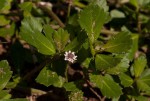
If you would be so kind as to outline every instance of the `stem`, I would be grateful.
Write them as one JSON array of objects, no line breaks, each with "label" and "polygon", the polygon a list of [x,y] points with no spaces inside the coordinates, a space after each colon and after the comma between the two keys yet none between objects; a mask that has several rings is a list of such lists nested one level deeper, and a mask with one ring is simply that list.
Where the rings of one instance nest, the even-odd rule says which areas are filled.
[{"label": "stem", "polygon": [[102,28],[101,33],[108,35],[113,35],[119,33],[116,31],[112,31],[104,29],[103,30]]},{"label": "stem", "polygon": [[137,15],[137,28],[139,33],[141,33],[141,20],[139,14],[139,13],[138,11],[136,17]]},{"label": "stem", "polygon": [[40,2],[37,4],[38,6],[39,7],[49,14],[62,28],[65,27],[65,26],[62,21],[58,18],[56,14],[51,10],[50,3],[46,2]]},{"label": "stem", "polygon": [[69,19],[70,15],[70,14],[72,2],[71,0],[69,1],[68,10],[67,16]]},{"label": "stem", "polygon": [[86,80],[86,81],[89,86],[89,88],[92,92],[93,93],[98,97],[100,101],[104,101],[104,99],[102,99],[102,98],[92,87],[92,86],[88,80]]},{"label": "stem", "polygon": [[98,97],[100,101],[102,101],[101,95],[100,97],[97,92],[96,93],[92,87],[89,87],[90,90]]},{"label": "stem", "polygon": [[55,101],[61,101],[62,98],[63,100],[63,98],[55,94],[51,91],[46,92],[46,91],[41,90],[33,88],[28,87],[24,87],[17,85],[19,86],[17,86],[14,88],[13,89],[24,93],[28,95],[38,95],[36,96],[46,95],[53,98]]},{"label": "stem", "polygon": [[25,80],[30,80],[30,79],[32,76],[33,75],[41,70],[45,65],[51,61],[51,59],[46,59],[45,61],[41,63],[38,67],[36,67],[31,71],[24,76],[22,80],[24,81]]},{"label": "stem", "polygon": [[101,100],[101,101],[105,101],[106,97],[105,95]]},{"label": "stem", "polygon": [[141,33],[141,24],[140,13],[140,9],[139,6],[136,10],[136,15],[137,27],[138,33]]},{"label": "stem", "polygon": [[65,71],[66,82],[68,82],[68,72],[69,64],[67,64]]},{"label": "stem", "polygon": [[90,50],[92,54],[92,55],[94,59],[95,51],[93,46],[94,40],[94,36],[91,34],[89,34],[88,37],[89,44],[90,46]]},{"label": "stem", "polygon": [[89,43],[90,45],[90,49],[93,57],[94,59],[95,51],[93,45],[90,41]]},{"label": "stem", "polygon": [[46,94],[47,94],[47,92],[37,89],[34,88],[24,87],[17,85],[19,86],[17,86],[13,89],[18,90],[20,91],[28,94],[28,93],[41,95]]},{"label": "stem", "polygon": [[57,60],[59,57],[57,54],[51,58],[47,58],[37,67],[36,67],[28,73],[23,77],[22,81],[26,80],[30,80],[33,75],[41,70],[45,65]]}]

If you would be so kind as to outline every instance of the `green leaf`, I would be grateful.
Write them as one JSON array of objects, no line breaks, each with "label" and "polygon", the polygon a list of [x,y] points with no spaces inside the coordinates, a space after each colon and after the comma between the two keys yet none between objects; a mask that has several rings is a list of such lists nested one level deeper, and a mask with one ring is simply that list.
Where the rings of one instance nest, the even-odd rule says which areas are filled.
[{"label": "green leaf", "polygon": [[36,83],[37,82],[44,85],[48,87],[48,86],[53,85],[57,87],[62,87],[63,84],[65,80],[64,81],[64,77],[63,79],[62,77],[57,75],[57,73],[51,70],[49,69],[51,68],[45,67],[41,70],[41,71],[36,79]]},{"label": "green leaf", "polygon": [[74,82],[67,82],[69,83],[65,83],[63,86],[66,90],[67,91],[72,91],[79,90]]},{"label": "green leaf", "polygon": [[121,83],[124,87],[128,87],[132,85],[133,83],[133,79],[131,77],[124,73],[122,73],[119,75],[120,81],[121,79]]},{"label": "green leaf", "polygon": [[117,63],[117,66],[116,66],[112,68],[107,69],[106,72],[106,73],[110,74],[117,75],[120,73],[122,73],[126,71],[128,70],[126,69],[128,69],[130,65],[129,64],[129,58],[128,60],[125,56],[118,65]]},{"label": "green leaf", "polygon": [[[70,50],[75,51],[79,50],[82,46],[87,40],[87,36],[85,32],[82,31],[70,32],[73,31],[72,29],[76,29],[73,27],[72,26],[69,30],[72,30],[70,31],[68,32],[72,33],[69,35],[78,33],[77,37],[73,37],[72,40],[70,40],[69,44],[67,44],[64,50],[66,51]],[[79,30],[78,27],[77,29]],[[88,43],[88,42],[87,41],[87,43]],[[88,45],[88,47],[89,47],[89,46]]]},{"label": "green leaf", "polygon": [[145,6],[149,4],[150,2],[150,0],[137,0],[140,7],[141,6]]},{"label": "green leaf", "polygon": [[112,18],[125,18],[125,14],[122,12],[116,9],[117,10],[113,9],[115,10],[111,10],[110,14]]},{"label": "green leaf", "polygon": [[143,55],[141,55],[141,56],[137,58],[134,62],[133,66],[134,72],[135,77],[139,77],[143,71],[147,63],[146,57]]},{"label": "green leaf", "polygon": [[139,90],[143,91],[148,94],[150,94],[150,69],[146,69],[137,80],[136,82]]},{"label": "green leaf", "polygon": [[58,77],[58,81],[53,84],[55,87],[63,87],[64,84],[66,80],[64,77],[60,76]]},{"label": "green leaf", "polygon": [[102,75],[94,75],[90,74],[90,81],[94,83],[96,86],[96,87],[100,88],[101,92],[102,92],[103,96],[105,96],[109,98],[116,98],[120,96],[122,94],[121,87],[115,82],[114,81],[110,75],[100,76]]},{"label": "green leaf", "polygon": [[115,67],[116,65],[120,63],[121,59],[119,58],[114,57],[112,56],[99,54],[97,55],[96,56],[95,61],[96,69],[101,70],[106,70],[106,69]]},{"label": "green leaf", "polygon": [[103,11],[108,11],[109,9],[109,7],[107,5],[107,1],[105,0],[93,0],[95,1],[92,0],[91,3],[95,5],[99,5],[98,6],[103,8],[105,10]]},{"label": "green leaf", "polygon": [[14,99],[4,99],[0,100],[1,101],[29,101],[25,98],[18,98]]},{"label": "green leaf", "polygon": [[1,19],[0,24],[0,26],[2,26],[6,25],[10,23],[10,20],[8,20],[4,17],[6,16],[0,15],[0,21]]},{"label": "green leaf", "polygon": [[32,9],[32,2],[24,2],[20,4],[19,5],[19,6],[22,10],[30,12]]},{"label": "green leaf", "polygon": [[8,13],[10,8],[11,8],[11,4],[12,0],[1,0],[0,5],[0,14],[1,12],[4,13]]},{"label": "green leaf", "polygon": [[50,25],[45,25],[44,24],[43,29],[45,35],[49,40],[50,41],[53,43],[53,37],[52,37],[55,30],[53,29],[52,28]]},{"label": "green leaf", "polygon": [[137,10],[139,7],[137,0],[130,0],[130,4],[131,4],[136,7]]},{"label": "green leaf", "polygon": [[144,70],[144,73],[143,71],[141,75],[140,78],[150,75],[150,68],[148,68]]},{"label": "green leaf", "polygon": [[141,80],[138,80],[136,81],[138,89],[142,91],[150,92],[150,86]]},{"label": "green leaf", "polygon": [[114,98],[110,101],[119,101],[119,97],[118,98]]},{"label": "green leaf", "polygon": [[150,1],[150,0],[130,0],[130,4],[131,4],[136,7],[136,11],[137,10],[142,7],[146,7],[144,6],[149,5]]},{"label": "green leaf", "polygon": [[122,53],[127,52],[130,48],[132,44],[132,42],[130,34],[127,32],[121,32],[119,33],[113,37],[102,47],[104,50],[105,51],[115,53]]},{"label": "green leaf", "polygon": [[82,63],[81,65],[86,68],[88,68],[92,59],[93,58],[86,58]]},{"label": "green leaf", "polygon": [[5,90],[1,90],[0,93],[0,99],[10,99],[11,98],[11,94],[7,93],[9,92]]},{"label": "green leaf", "polygon": [[76,50],[76,49],[79,45],[80,44],[77,39],[78,38],[74,38],[65,48],[65,51],[74,50],[72,51]]},{"label": "green leaf", "polygon": [[138,43],[139,35],[137,34],[132,34],[132,46],[130,50],[129,51],[128,55],[126,56],[130,59],[128,60],[133,60],[134,57],[136,52],[138,49]]},{"label": "green leaf", "polygon": [[89,39],[91,43],[92,43],[98,39],[96,38],[98,38],[101,31],[101,29],[103,26],[103,25],[106,21],[108,17],[108,13],[103,10],[104,9],[97,5],[91,5],[87,7],[82,11],[81,12],[79,18],[79,23],[82,29],[86,29],[85,30],[87,33]]},{"label": "green leaf", "polygon": [[78,14],[73,14],[75,15],[70,16],[68,22],[69,25],[78,26],[79,24],[77,18],[78,20]]},{"label": "green leaf", "polygon": [[140,79],[139,80],[143,82],[144,82],[150,86],[150,74],[145,76],[140,77]]},{"label": "green leaf", "polygon": [[66,45],[69,40],[69,35],[67,31],[62,29],[63,28],[59,28],[57,32],[56,30],[54,33],[53,39],[54,37],[54,42],[58,51],[60,52],[64,50],[62,49],[64,49]]},{"label": "green leaf", "polygon": [[36,79],[37,82],[44,85],[48,87],[48,86],[52,85],[56,82],[59,81],[59,78],[56,72],[49,70],[48,67],[44,67],[41,71]]},{"label": "green leaf", "polygon": [[0,89],[1,91],[4,87],[5,88],[6,85],[10,79],[12,75],[12,71],[10,71],[10,67],[7,61],[6,60],[2,60],[1,62],[0,60]]},{"label": "green leaf", "polygon": [[145,96],[139,96],[141,95],[133,97],[137,100],[135,101],[148,101],[149,99],[149,98]]},{"label": "green leaf", "polygon": [[0,28],[0,36],[4,37],[9,36],[10,36],[14,35],[15,25],[13,22],[10,26],[11,27],[5,28],[6,27]]},{"label": "green leaf", "polygon": [[83,92],[79,90],[77,91],[70,92],[72,93],[69,95],[69,101],[83,101]]},{"label": "green leaf", "polygon": [[21,31],[20,33],[22,38],[25,40],[30,44],[37,48],[40,53],[47,55],[51,55],[55,54],[55,49],[52,43],[41,33],[42,29],[42,26],[35,18],[31,17],[29,18],[27,18],[22,21]]},{"label": "green leaf", "polygon": [[74,38],[65,48],[64,50],[67,51],[71,50],[74,51],[78,49],[80,45],[79,40],[78,42],[77,38]]}]

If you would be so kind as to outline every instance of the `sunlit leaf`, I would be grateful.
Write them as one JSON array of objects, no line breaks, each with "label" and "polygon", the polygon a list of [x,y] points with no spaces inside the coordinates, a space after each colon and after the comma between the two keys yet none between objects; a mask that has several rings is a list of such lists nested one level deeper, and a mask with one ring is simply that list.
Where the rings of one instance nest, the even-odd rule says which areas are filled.
[{"label": "sunlit leaf", "polygon": [[22,21],[21,31],[20,33],[22,38],[25,40],[30,44],[37,48],[40,53],[47,55],[53,55],[55,53],[55,49],[52,43],[50,43],[52,42],[47,39],[49,38],[47,38],[41,33],[42,29],[42,26],[35,18],[31,17],[29,18],[27,18]]},{"label": "sunlit leaf", "polygon": [[54,32],[54,34],[53,39],[54,37],[54,42],[58,51],[60,52],[64,49],[66,45],[69,40],[69,35],[67,31],[60,28],[59,30],[58,28],[58,30]]},{"label": "sunlit leaf", "polygon": [[119,76],[119,77],[121,81],[121,83],[124,87],[128,87],[132,85],[133,83],[133,79],[128,75],[124,73],[121,73]]},{"label": "sunlit leaf", "polygon": [[129,1],[130,3],[131,4],[137,8],[137,10],[139,6],[137,0],[131,0]]},{"label": "sunlit leaf", "polygon": [[5,88],[6,85],[10,79],[12,75],[12,71],[10,71],[10,67],[7,61],[6,60],[2,60],[1,62],[0,60],[0,89],[1,91],[4,87]]},{"label": "sunlit leaf", "polygon": [[2,26],[6,25],[10,23],[10,20],[6,19],[5,16],[1,15],[0,14],[0,18],[1,22],[0,20],[0,26]]},{"label": "sunlit leaf", "polygon": [[149,4],[150,2],[150,0],[137,0],[140,7],[141,6],[145,6]]},{"label": "sunlit leaf", "polygon": [[32,5],[33,7],[32,2],[24,2],[20,4],[19,7],[23,10],[30,12],[32,9]]},{"label": "sunlit leaf", "polygon": [[115,67],[116,65],[120,63],[121,59],[119,58],[114,57],[112,56],[100,54],[99,54],[97,55],[96,56],[95,61],[96,69],[101,70],[106,70],[106,69]]},{"label": "sunlit leaf", "polygon": [[134,98],[138,101],[148,101],[150,99],[148,97],[144,96],[134,96]]},{"label": "sunlit leaf", "polygon": [[9,94],[9,92],[5,90],[1,90],[0,93],[0,99],[10,99],[11,98],[11,94]]},{"label": "sunlit leaf", "polygon": [[58,75],[57,76],[56,72],[50,70],[46,67],[44,67],[41,71],[40,73],[36,79],[37,82],[46,86],[48,86],[52,85],[59,80]]},{"label": "sunlit leaf", "polygon": [[149,75],[150,75],[150,68],[148,68],[144,70],[141,75],[140,78],[145,77]]},{"label": "sunlit leaf", "polygon": [[132,44],[131,36],[130,33],[126,32],[121,32],[119,33],[110,39],[103,47],[104,51],[115,53],[123,53],[127,52],[130,48]]},{"label": "sunlit leaf", "polygon": [[50,41],[53,43],[53,37],[52,37],[55,30],[53,29],[52,28],[50,25],[45,25],[44,24],[43,29],[45,35],[49,40]]},{"label": "sunlit leaf", "polygon": [[58,81],[53,84],[55,87],[63,87],[64,84],[66,80],[64,77],[60,76],[58,77]]},{"label": "sunlit leaf", "polygon": [[12,0],[1,0],[0,3],[0,14],[1,12],[4,13],[8,13],[10,8],[11,8],[11,4]]},{"label": "sunlit leaf", "polygon": [[48,87],[48,86],[53,85],[57,87],[62,87],[62,86],[64,82],[64,77],[63,79],[60,75],[59,77],[56,72],[51,70],[47,67],[44,67],[41,71],[36,79],[37,82],[44,85]]},{"label": "sunlit leaf", "polygon": [[138,43],[139,35],[137,34],[133,34],[130,36],[132,36],[131,40],[132,38],[132,45],[131,50],[130,48],[127,58],[128,56],[129,60],[133,60],[134,57],[136,52],[138,49]]},{"label": "sunlit leaf", "polygon": [[109,98],[115,98],[119,97],[122,93],[121,88],[119,85],[120,84],[118,84],[114,81],[110,75],[100,76],[102,75],[92,75],[91,73],[90,78],[90,80],[96,87],[100,88],[101,92],[102,92],[103,96],[105,96]]},{"label": "sunlit leaf", "polygon": [[146,91],[150,92],[150,86],[141,80],[138,80],[136,81],[138,89],[142,91]]},{"label": "sunlit leaf", "polygon": [[69,95],[69,101],[83,101],[83,92],[79,90],[77,91],[70,92],[72,93]]},{"label": "sunlit leaf", "polygon": [[146,7],[144,6],[149,5],[150,1],[150,0],[130,0],[130,3],[137,8],[135,9],[137,10],[142,7]]},{"label": "sunlit leaf", "polygon": [[133,66],[135,77],[139,77],[143,71],[147,63],[146,57],[143,55],[141,55],[141,56],[137,58],[134,62]]},{"label": "sunlit leaf", "polygon": [[95,1],[91,0],[91,3],[99,6],[103,8],[105,10],[103,11],[108,11],[109,10],[109,6],[107,5],[107,1],[105,0],[93,0]]},{"label": "sunlit leaf", "polygon": [[82,63],[81,65],[84,67],[88,68],[91,61],[91,58],[86,58]]},{"label": "sunlit leaf", "polygon": [[121,62],[114,67],[112,68],[110,68],[106,70],[106,73],[110,74],[117,75],[119,74],[127,71],[130,65],[129,64],[129,58],[128,60],[125,56],[122,60],[121,58]]},{"label": "sunlit leaf", "polygon": [[125,18],[125,14],[122,12],[118,10],[112,10],[110,13],[111,17],[114,18]]},{"label": "sunlit leaf", "polygon": [[79,90],[76,85],[75,82],[67,82],[69,83],[65,83],[63,86],[66,90],[67,91],[72,91]]},{"label": "sunlit leaf", "polygon": [[4,99],[0,100],[1,101],[29,101],[25,98],[18,98],[14,99]]},{"label": "sunlit leaf", "polygon": [[100,32],[103,25],[106,21],[108,16],[108,13],[103,10],[104,9],[97,5],[91,5],[87,7],[82,11],[81,12],[79,18],[79,23],[82,29],[86,29],[84,30],[86,31],[90,41],[92,44],[99,36]]},{"label": "sunlit leaf", "polygon": [[[74,33],[74,34],[77,34],[77,36],[72,38],[72,40],[69,40],[70,42],[68,42],[68,44],[66,45],[65,49],[63,50],[68,51],[68,50],[76,51],[79,50],[82,47],[83,44],[86,43],[87,37],[86,33],[84,31],[75,31],[75,32],[71,32],[75,30],[72,30],[72,29],[76,29],[74,27],[71,27],[72,29],[68,29],[72,31],[69,31],[69,33]],[[77,30],[80,30],[77,28]],[[70,34],[71,35],[71,34]],[[71,37],[71,36],[70,36]],[[88,46],[89,47],[89,46]]]},{"label": "sunlit leaf", "polygon": [[10,36],[14,35],[15,28],[15,24],[13,22],[11,25],[7,25],[10,27],[6,27],[0,28],[0,36],[3,37]]},{"label": "sunlit leaf", "polygon": [[150,87],[150,75],[140,78],[140,82],[141,81],[145,83]]}]

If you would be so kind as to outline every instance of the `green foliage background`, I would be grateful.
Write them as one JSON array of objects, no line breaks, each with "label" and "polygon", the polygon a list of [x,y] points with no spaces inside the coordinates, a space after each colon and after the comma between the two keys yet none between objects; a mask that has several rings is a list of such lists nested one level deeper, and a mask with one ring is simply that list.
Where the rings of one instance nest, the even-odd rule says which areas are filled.
[{"label": "green foliage background", "polygon": [[[150,0],[1,0],[0,3],[0,58],[0,100],[5,101],[26,101],[27,94],[31,96],[38,93],[37,99],[44,95],[48,95],[50,100],[63,101],[83,101],[87,99],[93,98],[97,101],[110,101],[108,100],[117,101],[148,101],[150,98],[150,34]],[[64,53],[68,51],[76,52],[77,60],[73,63],[64,60]],[[23,98],[18,95],[16,95],[21,92]],[[43,97],[45,101],[48,97]],[[59,94],[54,92],[61,92]],[[86,93],[92,94],[90,96]]]}]

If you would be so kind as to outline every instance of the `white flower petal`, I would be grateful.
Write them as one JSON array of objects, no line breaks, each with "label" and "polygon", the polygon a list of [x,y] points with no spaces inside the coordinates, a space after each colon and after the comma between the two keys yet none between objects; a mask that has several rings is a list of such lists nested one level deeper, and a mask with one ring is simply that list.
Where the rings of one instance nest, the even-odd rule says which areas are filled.
[{"label": "white flower petal", "polygon": [[77,56],[74,56],[74,58],[77,58]]},{"label": "white flower petal", "polygon": [[77,55],[76,57],[75,52],[71,52],[70,49],[67,53],[66,51],[64,55],[66,57],[63,59],[72,63],[76,60],[77,60]]},{"label": "white flower petal", "polygon": [[67,55],[69,54],[64,54],[65,57],[69,56]]}]

